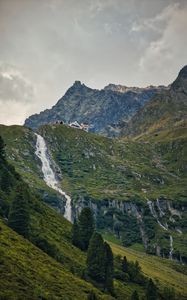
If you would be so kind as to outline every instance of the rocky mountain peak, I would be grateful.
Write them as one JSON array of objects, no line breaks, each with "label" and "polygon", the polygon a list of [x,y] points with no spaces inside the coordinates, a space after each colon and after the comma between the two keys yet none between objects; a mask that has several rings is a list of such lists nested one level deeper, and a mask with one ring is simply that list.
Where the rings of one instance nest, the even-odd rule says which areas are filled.
[{"label": "rocky mountain peak", "polygon": [[80,82],[82,81],[76,80],[73,85],[73,87],[81,87],[83,84]]},{"label": "rocky mountain peak", "polygon": [[109,90],[114,92],[125,93],[130,92],[137,93],[141,93],[145,91],[154,90],[156,91],[154,92],[158,92],[162,90],[167,89],[167,87],[163,86],[155,86],[151,85],[144,88],[140,87],[129,87],[124,85],[120,85],[112,84],[111,83],[104,87],[104,90]]},{"label": "rocky mountain peak", "polygon": [[72,86],[67,90],[66,95],[70,95],[75,93],[75,94],[83,92],[85,92],[90,89],[84,84],[80,82],[82,81],[76,80]]},{"label": "rocky mountain peak", "polygon": [[178,77],[187,79],[187,65],[183,67],[180,71]]},{"label": "rocky mountain peak", "polygon": [[176,79],[171,86],[171,89],[178,92],[182,92],[186,94],[187,94],[187,65],[183,67],[180,71],[177,78]]}]

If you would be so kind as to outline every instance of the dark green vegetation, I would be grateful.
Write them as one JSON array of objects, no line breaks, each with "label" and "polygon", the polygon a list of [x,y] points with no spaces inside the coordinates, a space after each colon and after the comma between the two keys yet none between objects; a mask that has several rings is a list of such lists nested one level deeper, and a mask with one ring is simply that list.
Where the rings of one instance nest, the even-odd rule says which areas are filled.
[{"label": "dark green vegetation", "polygon": [[146,300],[156,300],[158,297],[158,293],[157,288],[153,281],[152,280],[151,278],[148,282],[147,286],[146,295]]},{"label": "dark green vegetation", "polygon": [[[187,293],[186,288],[186,267],[178,262],[187,262],[187,232],[186,171],[187,151],[186,118],[186,68],[184,68],[177,79],[167,91],[155,96],[140,113],[139,118],[134,116],[134,123],[129,122],[128,128],[123,131],[129,134],[118,139],[110,139],[70,128],[64,125],[48,125],[40,127],[38,131],[46,140],[53,167],[63,188],[72,198],[72,211],[77,220],[73,227],[73,237],[71,238],[71,225],[63,218],[61,214],[50,208],[46,203],[63,213],[65,201],[44,183],[40,162],[35,155],[36,143],[36,137],[33,131],[27,128],[19,126],[0,126],[0,133],[5,141],[7,162],[5,158],[4,143],[0,138],[0,214],[3,220],[1,233],[5,241],[11,235],[11,240],[9,244],[4,243],[0,245],[4,256],[13,240],[19,238],[15,250],[16,260],[11,262],[12,254],[3,262],[6,274],[10,274],[14,286],[7,290],[9,294],[12,289],[23,299],[23,288],[25,284],[21,276],[14,281],[14,271],[8,272],[13,264],[17,261],[29,283],[28,298],[34,299],[32,292],[37,285],[34,279],[34,265],[28,267],[25,247],[28,242],[31,248],[30,252],[34,259],[41,261],[47,257],[47,261],[53,261],[58,268],[63,268],[64,276],[58,275],[64,288],[65,277],[72,278],[77,286],[83,299],[94,299],[100,297],[113,297],[108,294],[104,295],[103,290],[91,276],[87,277],[86,258],[86,251],[93,229],[92,224],[92,216],[88,214],[79,217],[80,208],[89,207],[93,210],[97,230],[112,240],[129,247],[128,249],[112,244],[113,253],[117,255],[126,256],[117,263],[114,258],[114,296],[118,299],[130,299],[135,289],[140,297],[154,298],[156,293],[148,296],[149,284],[156,285],[159,298],[165,299],[174,297],[173,287],[176,292],[176,299],[185,299]],[[45,269],[46,277],[40,288],[43,299],[50,299],[52,294],[54,299],[60,299],[60,294],[69,299],[76,299],[77,293],[72,285],[73,294],[67,294],[71,291],[53,290],[54,282],[51,277],[52,270],[41,263],[37,272],[42,276],[36,280],[40,283]],[[28,238],[30,242],[17,235],[6,227],[8,223],[13,228],[22,235]],[[89,238],[85,234],[85,228],[89,219],[91,221],[88,226]],[[103,248],[111,254],[106,244],[102,242]],[[20,230],[22,222],[26,225],[24,232]],[[104,280],[111,286],[111,276]],[[166,260],[160,257],[169,257],[178,261]],[[40,253],[40,257],[33,253],[34,249]],[[144,253],[157,254],[159,258]],[[145,275],[153,280],[148,283]],[[107,274],[113,273],[111,268]],[[50,291],[45,287],[50,285]],[[12,294],[5,297],[12,298]],[[142,250],[137,252],[131,249]],[[18,243],[22,244],[21,250]]]},{"label": "dark green vegetation", "polygon": [[44,111],[39,114],[36,114],[28,118],[25,122],[25,126],[35,129],[41,126],[41,125],[54,123],[62,120],[67,123],[76,121],[86,123],[91,125],[91,131],[111,136],[119,135],[122,124],[135,114],[137,110],[141,108],[155,93],[164,89],[164,87],[133,88],[129,88],[122,86],[108,85],[105,89],[99,90],[89,88],[77,80],[72,87],[68,89],[65,95],[50,109]]},{"label": "dark green vegetation", "polygon": [[75,220],[72,230],[72,241],[74,245],[79,247],[82,250],[87,250],[89,245],[90,240],[93,234],[95,228],[94,223],[94,219],[93,214],[89,207],[85,207],[81,212],[78,218],[78,222]]},{"label": "dark green vegetation", "polygon": [[[183,244],[186,231],[185,212],[182,207],[186,207],[186,174],[183,163],[186,156],[185,149],[186,139],[180,136],[175,140],[163,142],[152,143],[121,140],[113,140],[69,128],[62,125],[45,126],[40,129],[41,133],[45,138],[56,162],[60,168],[63,175],[62,185],[65,190],[72,195],[75,206],[88,205],[92,202],[95,213],[97,216],[97,226],[99,230],[106,231],[113,231],[114,234],[122,239],[124,245],[129,246],[137,243],[141,243],[145,235],[148,242],[147,251],[152,253],[156,253],[155,244],[161,246],[164,255],[169,256],[170,245],[169,238],[170,233],[172,232],[174,240],[175,253],[179,256],[178,252],[185,258],[187,254],[186,246]],[[147,199],[153,200],[156,212],[162,224],[167,223],[171,231],[164,231],[158,224],[156,218],[153,217],[147,204]],[[162,210],[164,211],[164,215],[160,216],[160,212],[156,200],[158,198]],[[143,221],[142,228],[140,228],[140,215],[142,215]],[[177,209],[172,211],[168,209],[169,202],[171,207]],[[177,228],[183,231],[183,235],[177,232]],[[177,212],[183,210],[180,218]],[[172,145],[174,149],[171,153],[170,149]],[[146,240],[142,242],[146,244]]]},{"label": "dark green vegetation", "polygon": [[[110,242],[111,247],[114,255],[116,255],[118,260],[119,256],[123,257],[126,256],[127,262],[130,261],[130,265],[133,260],[135,266],[137,260],[144,275],[153,279],[162,292],[162,296],[164,293],[166,300],[168,294],[176,295],[172,290],[174,288],[177,294],[176,299],[183,299],[182,295],[187,294],[187,281],[186,283],[187,277],[181,272],[181,268],[178,268],[178,264],[172,261],[164,259],[150,255],[144,253],[120,246]],[[137,270],[134,267],[133,270]],[[139,294],[139,290],[138,291]]]},{"label": "dark green vegetation", "polygon": [[10,206],[8,218],[8,226],[9,226],[18,233],[27,238],[29,237],[29,226],[30,222],[29,207],[29,198],[30,196],[23,184],[20,183],[16,188],[15,195]]},{"label": "dark green vegetation", "polygon": [[[0,190],[0,204],[1,208],[0,227],[0,261],[1,265],[0,282],[0,298],[9,300],[18,299],[69,299],[112,299],[112,296],[103,293],[103,289],[96,285],[97,289],[91,283],[80,278],[84,278],[86,263],[86,255],[77,248],[72,246],[71,241],[71,225],[59,214],[42,202],[38,195],[30,191],[29,187],[25,184],[23,189],[23,182],[21,178],[14,169],[7,162],[2,154],[0,158],[1,164],[1,170],[7,170],[9,179],[8,182],[11,187],[7,192]],[[22,237],[26,232],[19,232],[20,226],[14,228],[20,235],[6,226],[11,220],[12,212],[19,208],[14,203],[22,203],[23,199],[28,200],[29,208],[29,230],[27,233],[27,240]],[[102,241],[102,246],[104,255],[102,265],[104,262],[104,284],[106,291],[113,291],[113,255],[107,243]],[[141,294],[146,294],[146,288],[141,287],[141,285],[128,279],[126,283],[118,280],[114,281],[114,293],[113,297],[117,299],[128,299],[134,289],[139,290]],[[24,215],[22,210],[22,214],[17,214],[16,223],[25,219]],[[8,216],[8,223],[5,217]],[[89,216],[88,211],[85,215]],[[89,224],[89,217],[87,219]]]},{"label": "dark green vegetation", "polygon": [[[170,234],[172,233],[174,244],[174,253],[177,259],[187,257],[186,236],[186,184],[186,173],[184,169],[186,157],[186,139],[183,132],[178,137],[157,140],[150,143],[146,141],[114,140],[70,128],[63,125],[53,125],[40,128],[40,132],[47,142],[50,151],[63,176],[62,185],[64,190],[72,196],[75,207],[91,205],[97,217],[96,222],[98,230],[111,232],[121,239],[125,246],[138,245],[142,243],[149,253],[156,254],[156,245],[161,246],[161,255],[169,256],[170,246]],[[47,187],[43,181],[41,172],[38,167],[40,163],[34,154],[36,138],[32,131],[23,127],[15,126],[8,127],[2,126],[0,131],[7,145],[7,157],[32,188],[34,187],[44,200],[52,206],[62,210],[62,201],[56,193]],[[161,224],[168,224],[170,230],[166,231],[159,226],[156,219],[152,216],[146,200],[152,200]],[[157,197],[165,215],[160,216],[160,212],[156,201]],[[140,224],[139,214],[142,218],[144,224]],[[167,204],[176,209],[169,210]],[[176,230],[182,230],[182,235]]]},{"label": "dark green vegetation", "polygon": [[[7,162],[4,156],[4,152],[1,151],[0,158],[1,168],[0,179],[2,183],[3,172],[6,172],[7,180],[7,190],[5,191],[0,188],[0,212],[1,216],[0,225],[0,251],[1,255],[0,290],[0,299],[40,299],[87,299],[87,296],[94,287],[79,278],[82,271],[85,265],[85,257],[79,250],[71,245],[71,226],[65,219],[43,203],[38,196],[30,193],[28,186],[24,185],[21,178]],[[19,235],[7,228],[7,222],[5,217],[8,217],[8,224],[21,235]],[[30,242],[20,236],[27,236]],[[96,296],[101,292],[96,290]],[[28,230],[28,222],[30,230]]]},{"label": "dark green vegetation", "polygon": [[66,300],[73,299],[86,299],[90,291],[94,290],[97,296],[101,297],[96,299],[102,299],[102,294],[91,285],[75,276],[66,269],[63,264],[59,263],[29,242],[11,230],[0,220],[0,241],[1,239],[0,248],[0,262],[1,266],[0,279],[0,299],[12,300],[25,299],[29,300],[48,299],[68,299]]},{"label": "dark green vegetation", "polygon": [[104,242],[102,237],[99,233],[95,232],[92,236],[90,240],[87,256],[87,270],[88,276],[96,282],[100,284],[104,289],[112,294],[114,294],[113,280],[114,275],[113,256],[111,249],[108,243]]},{"label": "dark green vegetation", "polygon": [[99,285],[103,290],[109,292],[110,294],[114,294],[113,278],[114,278],[113,256],[112,251],[108,243],[104,241],[102,237],[99,233],[95,232],[95,227],[93,213],[89,207],[82,208],[82,210],[78,218],[78,223],[76,219],[72,227],[72,243],[76,246],[82,250],[87,250],[87,261],[86,259],[87,266],[85,274],[84,273],[85,278],[93,280],[94,283]]},{"label": "dark green vegetation", "polygon": [[136,290],[132,293],[131,300],[139,300],[139,296]]}]

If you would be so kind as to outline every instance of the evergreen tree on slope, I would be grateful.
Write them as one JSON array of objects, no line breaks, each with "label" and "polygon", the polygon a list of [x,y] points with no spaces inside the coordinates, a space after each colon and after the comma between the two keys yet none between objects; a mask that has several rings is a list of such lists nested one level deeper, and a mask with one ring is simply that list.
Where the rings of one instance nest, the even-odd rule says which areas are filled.
[{"label": "evergreen tree on slope", "polygon": [[8,225],[14,230],[18,233],[26,238],[30,237],[29,236],[29,220],[30,222],[29,213],[29,206],[28,199],[29,201],[29,196],[28,192],[24,189],[23,183],[21,183],[17,186],[16,191],[16,193],[13,200],[12,201],[9,214],[8,221]]},{"label": "evergreen tree on slope", "polygon": [[95,226],[94,223],[94,219],[93,214],[90,208],[89,207],[85,207],[81,212],[78,220],[79,232],[80,241],[81,249],[83,250],[87,250],[89,245],[89,242],[93,234]]}]

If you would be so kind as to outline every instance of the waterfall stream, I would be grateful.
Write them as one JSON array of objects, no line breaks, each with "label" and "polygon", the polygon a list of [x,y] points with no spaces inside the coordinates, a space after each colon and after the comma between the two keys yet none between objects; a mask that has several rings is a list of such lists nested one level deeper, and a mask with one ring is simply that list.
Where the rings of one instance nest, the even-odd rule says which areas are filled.
[{"label": "waterfall stream", "polygon": [[156,201],[157,205],[158,209],[159,209],[160,217],[162,217],[166,214],[162,211],[161,205],[160,207],[160,203],[158,197]]},{"label": "waterfall stream", "polygon": [[149,207],[150,211],[152,215],[157,221],[157,222],[162,229],[167,230],[168,230],[167,225],[168,224],[164,225],[160,222],[154,206],[154,203],[152,201],[148,200],[147,199],[147,203]]},{"label": "waterfall stream", "polygon": [[59,187],[59,183],[51,166],[50,160],[48,154],[47,147],[46,143],[44,139],[41,135],[37,134],[36,133],[37,139],[36,145],[36,149],[35,153],[37,157],[41,160],[42,164],[42,168],[43,178],[47,185],[51,188],[55,190],[60,194],[64,196],[66,200],[65,211],[64,216],[67,220],[72,221],[72,215],[71,198]]},{"label": "waterfall stream", "polygon": [[172,261],[173,257],[173,249],[174,251],[173,246],[173,238],[170,234],[170,246],[169,259],[171,259]]}]

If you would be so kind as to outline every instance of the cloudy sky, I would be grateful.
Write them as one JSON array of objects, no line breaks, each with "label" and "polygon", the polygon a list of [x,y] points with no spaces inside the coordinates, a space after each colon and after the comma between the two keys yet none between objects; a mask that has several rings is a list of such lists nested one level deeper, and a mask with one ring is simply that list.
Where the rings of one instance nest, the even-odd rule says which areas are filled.
[{"label": "cloudy sky", "polygon": [[167,85],[173,81],[181,67],[187,63],[187,0],[44,0],[0,0],[0,123],[9,124],[22,124],[27,116],[34,113],[50,107],[55,104],[75,80],[80,80],[88,86],[100,89],[109,83],[116,83],[131,86],[146,86],[152,84],[156,85],[163,84]]}]

